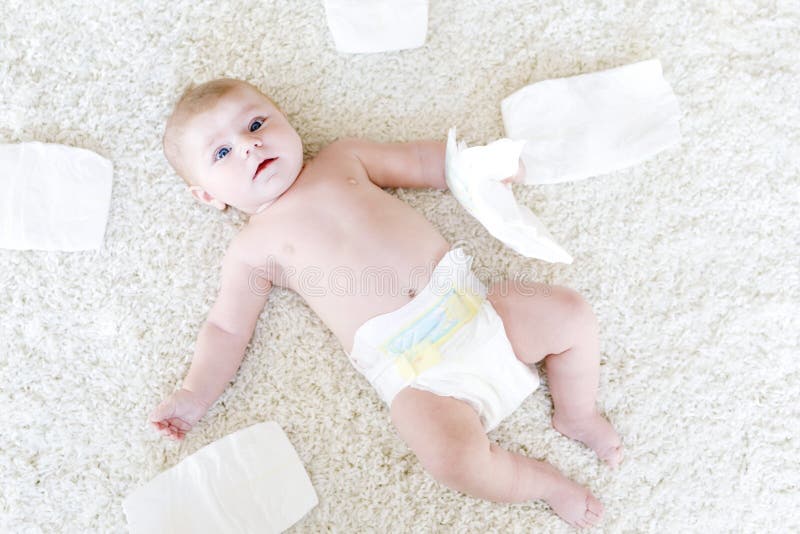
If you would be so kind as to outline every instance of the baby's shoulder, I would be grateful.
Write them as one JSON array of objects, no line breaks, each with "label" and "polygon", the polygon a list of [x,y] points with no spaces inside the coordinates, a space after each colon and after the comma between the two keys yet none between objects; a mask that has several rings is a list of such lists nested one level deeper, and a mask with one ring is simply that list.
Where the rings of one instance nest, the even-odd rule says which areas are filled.
[{"label": "baby's shoulder", "polygon": [[353,137],[341,137],[321,147],[317,154],[317,157],[347,157],[351,150],[352,144],[357,140]]},{"label": "baby's shoulder", "polygon": [[264,258],[270,257],[274,255],[272,250],[274,246],[273,241],[272,233],[263,231],[263,224],[257,224],[252,221],[243,226],[230,242],[226,251],[224,261],[238,263],[252,267],[257,267],[264,264]]},{"label": "baby's shoulder", "polygon": [[327,165],[333,164],[348,166],[360,163],[354,148],[365,141],[352,137],[340,138],[322,147],[312,161],[317,162],[323,162]]},{"label": "baby's shoulder", "polygon": [[365,170],[361,162],[346,139],[339,139],[321,148],[305,165],[298,180],[311,187],[302,188],[306,194],[320,191],[314,185],[320,185],[340,182],[342,178],[357,177],[365,174]]}]

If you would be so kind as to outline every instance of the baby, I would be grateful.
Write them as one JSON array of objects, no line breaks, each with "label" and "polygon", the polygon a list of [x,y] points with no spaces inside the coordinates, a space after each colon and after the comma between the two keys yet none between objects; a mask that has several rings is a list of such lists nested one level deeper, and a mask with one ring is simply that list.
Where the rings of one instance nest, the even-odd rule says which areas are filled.
[{"label": "baby", "polygon": [[[181,440],[207,411],[235,375],[273,284],[297,291],[337,337],[356,369],[368,379],[388,406],[395,428],[431,476],[452,489],[497,502],[546,501],[562,519],[579,528],[594,525],[602,518],[603,506],[592,494],[547,463],[505,450],[488,440],[487,433],[518,407],[539,384],[533,364],[544,359],[554,407],[552,425],[562,434],[583,442],[614,469],[622,459],[621,439],[596,407],[599,372],[598,324],[588,303],[571,289],[508,281],[486,288],[470,271],[471,258],[460,248],[453,249],[428,220],[405,203],[382,189],[392,187],[447,188],[444,173],[445,144],[434,141],[385,144],[350,138],[335,141],[304,163],[302,141],[276,103],[245,81],[220,79],[192,88],[180,99],[167,123],[164,138],[165,155],[197,200],[221,210],[231,205],[250,216],[246,225],[230,244],[223,260],[219,295],[200,330],[191,366],[181,387],[155,409],[149,419],[162,434]],[[389,291],[372,276],[377,268],[400,284]],[[308,281],[308,269],[318,275],[319,287]]]}]

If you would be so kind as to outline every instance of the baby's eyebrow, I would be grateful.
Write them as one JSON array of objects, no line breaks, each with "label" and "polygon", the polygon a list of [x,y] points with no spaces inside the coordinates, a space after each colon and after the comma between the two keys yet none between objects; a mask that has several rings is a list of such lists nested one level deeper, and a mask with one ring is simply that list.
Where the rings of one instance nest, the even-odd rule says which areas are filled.
[{"label": "baby's eyebrow", "polygon": [[212,145],[216,144],[216,140],[219,136],[218,135],[214,135],[214,136],[207,138],[209,139],[207,143],[204,147],[204,152],[212,147]]},{"label": "baby's eyebrow", "polygon": [[263,106],[260,104],[253,104],[244,109],[241,113],[241,115],[248,115]]}]

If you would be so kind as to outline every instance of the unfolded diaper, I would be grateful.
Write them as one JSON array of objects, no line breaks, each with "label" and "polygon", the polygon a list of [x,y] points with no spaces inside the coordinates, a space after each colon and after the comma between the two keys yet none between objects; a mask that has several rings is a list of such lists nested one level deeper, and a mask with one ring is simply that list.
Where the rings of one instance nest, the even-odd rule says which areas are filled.
[{"label": "unfolded diaper", "polygon": [[130,532],[136,534],[184,533],[188,534],[217,533],[257,534],[282,532],[298,521],[318,503],[318,499],[300,459],[280,426],[274,422],[264,422],[235,432],[201,449],[130,494],[123,502]]},{"label": "unfolded diaper", "polygon": [[449,188],[459,202],[474,217],[495,237],[522,255],[552,262],[572,263],[572,257],[562,248],[529,208],[516,202],[510,185],[504,184],[502,180],[516,174],[518,170],[521,150],[525,144],[525,140],[500,139],[487,145],[467,148],[465,142],[457,143],[455,128],[449,131],[446,151],[445,176]]},{"label": "unfolded diaper", "polygon": [[323,0],[328,24],[338,50],[347,53],[371,53],[420,47],[424,44],[427,32],[428,8],[428,0]]},{"label": "unfolded diaper", "polygon": [[0,144],[0,248],[74,251],[101,248],[109,211],[113,169],[111,162],[89,150],[61,145],[31,142],[16,144]]},{"label": "unfolded diaper", "polygon": [[675,96],[663,77],[660,61],[650,60],[600,72],[539,82],[523,88],[502,101],[502,113],[508,139],[500,139],[488,145],[470,148],[456,142],[454,129],[449,132],[446,157],[446,180],[451,191],[468,212],[481,222],[491,234],[521,254],[551,262],[572,263],[572,258],[555,240],[534,214],[527,207],[517,204],[511,189],[501,181],[517,173],[520,158],[525,166],[524,184],[545,184],[577,180],[618,170],[638,163],[679,142],[679,111]]},{"label": "unfolded diaper", "polygon": [[349,359],[356,369],[366,377],[389,407],[397,393],[407,386],[464,401],[476,411],[485,430],[490,431],[515,410],[539,384],[538,374],[516,358],[501,319],[486,298],[486,288],[471,272],[471,259],[460,247],[448,252],[437,264],[426,287],[400,309],[371,318],[356,330]]},{"label": "unfolded diaper", "polygon": [[537,82],[520,89],[502,101],[501,106],[507,138],[527,141],[521,154],[526,168],[525,184],[544,184],[577,180],[610,172],[637,164],[680,141],[679,119],[680,115],[676,98],[668,83],[664,80],[660,60],[653,59],[599,72]]}]

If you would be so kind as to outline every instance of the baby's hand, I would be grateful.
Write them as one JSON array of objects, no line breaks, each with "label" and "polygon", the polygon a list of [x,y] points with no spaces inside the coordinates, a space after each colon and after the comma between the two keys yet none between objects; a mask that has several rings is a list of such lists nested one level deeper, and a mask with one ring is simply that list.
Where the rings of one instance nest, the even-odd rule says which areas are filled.
[{"label": "baby's hand", "polygon": [[172,439],[182,440],[186,434],[202,417],[207,411],[209,406],[191,391],[184,389],[179,389],[157,406],[149,416],[149,420],[159,433]]},{"label": "baby's hand", "polygon": [[519,168],[517,173],[513,176],[503,179],[501,182],[505,184],[512,183],[523,183],[525,176],[525,165],[520,157],[519,164]]}]

